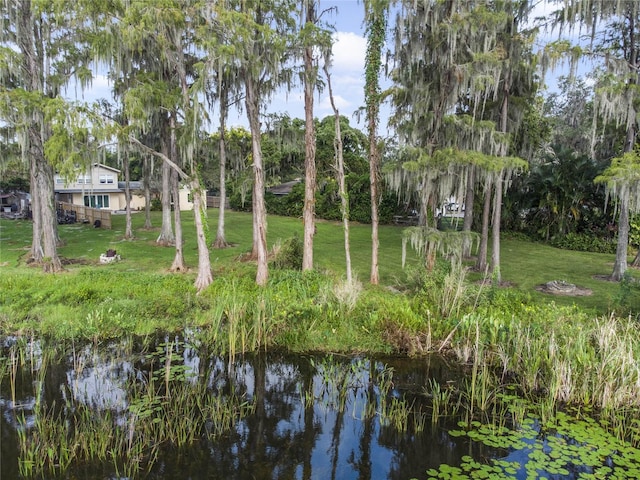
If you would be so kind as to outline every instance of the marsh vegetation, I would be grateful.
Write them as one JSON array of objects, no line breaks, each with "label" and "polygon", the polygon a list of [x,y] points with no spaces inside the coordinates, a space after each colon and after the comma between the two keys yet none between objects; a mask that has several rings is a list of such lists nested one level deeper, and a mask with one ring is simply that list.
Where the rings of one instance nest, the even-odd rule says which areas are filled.
[{"label": "marsh vegetation", "polygon": [[[349,284],[333,272],[342,268],[331,247],[319,249],[316,259],[324,267],[307,273],[292,269],[289,259],[280,257],[265,288],[255,285],[253,263],[239,261],[251,238],[239,236],[235,247],[219,251],[211,287],[197,294],[190,272],[175,275],[164,270],[172,253],[151,244],[144,230],[133,240],[121,241],[119,227],[110,232],[74,227],[62,231],[69,257],[65,273],[48,276],[21,262],[21,230],[28,222],[1,223],[3,237],[0,315],[3,345],[0,361],[3,432],[10,432],[14,441],[4,442],[3,458],[17,458],[2,475],[55,478],[69,474],[100,478],[176,478],[193,464],[191,476],[212,475],[211,464],[224,465],[229,476],[246,477],[243,462],[252,465],[251,473],[279,471],[284,476],[306,478],[329,467],[338,476],[356,470],[367,478],[423,478],[431,476],[521,476],[536,471],[568,478],[601,474],[616,466],[634,473],[638,431],[639,342],[636,283],[597,282],[589,274],[606,269],[611,255],[561,251],[521,240],[504,238],[505,276],[519,280],[507,288],[488,284],[461,263],[439,258],[430,272],[416,265],[409,253],[407,268],[401,269],[401,229],[381,227],[381,270],[384,287]],[[553,271],[594,289],[592,297],[558,297],[556,302],[534,290],[534,284]],[[300,226],[293,219],[273,217],[280,235],[269,238],[283,250]],[[105,248],[117,249],[123,261],[100,266],[94,256]],[[340,225],[320,224],[322,242],[329,244]],[[369,260],[364,246],[354,249],[354,271]],[[230,212],[239,229],[250,229],[250,215]],[[353,243],[366,242],[367,229],[353,226]],[[185,243],[186,262],[195,261],[195,248]],[[377,470],[376,456],[382,455],[389,470]],[[443,449],[426,458],[436,444]]]}]

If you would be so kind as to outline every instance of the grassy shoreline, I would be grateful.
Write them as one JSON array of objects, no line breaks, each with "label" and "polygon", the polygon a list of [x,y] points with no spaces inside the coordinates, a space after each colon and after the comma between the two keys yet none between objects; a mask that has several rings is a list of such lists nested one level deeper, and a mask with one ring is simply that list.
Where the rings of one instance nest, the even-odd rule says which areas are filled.
[{"label": "grassy shoreline", "polygon": [[[560,305],[575,305],[598,314],[606,314],[613,310],[620,293],[620,284],[598,280],[595,276],[611,274],[614,255],[561,250],[547,245],[507,237],[502,239],[502,277],[513,289],[531,296],[536,303],[554,302]],[[152,212],[154,228],[147,230],[142,229],[144,219],[142,213],[134,213],[133,218],[134,240],[124,240],[125,215],[113,215],[113,230],[94,229],[88,224],[59,225],[59,235],[63,243],[58,253],[67,261],[67,274],[86,269],[108,269],[113,272],[146,273],[165,274],[173,261],[174,248],[157,246],[155,240],[159,233],[160,212]],[[248,271],[253,268],[251,264],[239,262],[238,258],[251,249],[252,229],[251,214],[231,211],[227,213],[227,240],[232,246],[226,249],[210,251],[214,276],[223,275],[230,270],[242,269]],[[31,225],[29,221],[0,219],[0,271],[3,275],[17,273],[37,274],[36,269],[26,266],[24,259],[31,242]],[[403,269],[401,263],[402,227],[380,226],[380,269],[381,285],[394,287],[406,281],[408,271],[421,263],[415,255],[408,255],[408,269]],[[341,222],[318,221],[314,252],[316,270],[337,277],[344,275],[345,263]],[[351,229],[352,264],[357,276],[365,283],[368,278],[371,254],[370,225],[352,224]],[[268,220],[268,248],[296,235],[302,236],[302,223],[300,219],[269,215]],[[561,297],[538,293],[535,286],[553,280],[566,281],[592,290],[592,295],[584,297]],[[183,217],[185,235],[184,256],[188,267],[195,269],[197,265],[197,251],[193,233],[193,216],[187,212]],[[109,248],[116,249],[124,261],[111,265],[99,265],[98,258]],[[208,213],[209,236],[213,236],[217,226],[217,209],[210,209]],[[469,274],[469,281],[481,281],[482,275]],[[630,275],[640,279],[640,271],[630,269]],[[189,278],[195,274],[193,270],[183,275]]]},{"label": "grassy shoreline", "polygon": [[[503,278],[514,285],[506,289],[482,285],[480,276],[441,261],[433,272],[425,273],[414,256],[406,270],[401,269],[401,228],[386,226],[381,229],[381,286],[346,285],[343,279],[342,231],[339,224],[319,222],[315,243],[317,268],[313,273],[271,268],[268,287],[258,288],[254,282],[255,265],[237,260],[251,248],[251,216],[231,211],[228,217],[228,239],[235,247],[211,251],[215,282],[198,296],[192,284],[195,273],[177,274],[167,273],[175,251],[154,245],[157,230],[141,230],[142,215],[134,215],[135,240],[123,241],[124,216],[114,216],[114,230],[97,230],[85,225],[61,225],[61,256],[70,261],[65,272],[49,276],[23,263],[30,240],[30,223],[22,221],[0,221],[0,335],[20,334],[63,341],[74,340],[99,341],[126,335],[149,335],[159,332],[197,332],[198,338],[222,354],[234,355],[243,352],[278,348],[301,352],[306,351],[423,354],[439,351],[452,355],[461,362],[482,365],[515,379],[526,396],[538,395],[542,390],[555,403],[590,403],[604,407],[625,405],[640,406],[640,400],[626,393],[640,384],[640,374],[630,367],[640,361],[639,324],[629,312],[638,312],[638,288],[594,280],[593,275],[608,273],[612,255],[562,251],[546,246],[507,238],[503,243]],[[369,226],[353,225],[352,232],[353,263],[361,279],[368,276]],[[547,297],[534,290],[534,285],[557,279],[594,289],[591,297]],[[269,246],[287,239],[302,230],[300,219],[269,217]],[[185,222],[185,258],[188,265],[195,265],[197,254],[189,220]],[[121,262],[101,266],[96,260],[110,247],[123,257]],[[209,232],[215,231],[215,215],[209,214]]]},{"label": "grassy shoreline", "polygon": [[[159,229],[141,230],[142,215],[134,215],[135,240],[123,241],[124,216],[115,216],[113,231],[100,230],[84,225],[64,225],[60,227],[66,271],[50,275],[24,263],[31,239],[30,222],[0,220],[0,338],[17,334],[0,348],[0,380],[14,382],[19,362],[44,381],[47,355],[65,354],[90,341],[101,350],[113,339],[153,341],[159,334],[227,358],[231,362],[245,352],[271,351],[412,355],[420,361],[434,352],[455,360],[466,373],[455,385],[430,381],[420,387],[431,406],[431,423],[443,427],[447,419],[461,417],[451,435],[530,452],[529,466],[565,471],[551,453],[547,466],[521,439],[539,435],[530,426],[533,418],[540,422],[540,431],[568,426],[565,435],[580,438],[584,448],[570,451],[580,466],[598,445],[616,445],[634,457],[640,444],[640,367],[639,291],[637,286],[602,282],[592,277],[609,273],[612,255],[562,251],[543,245],[507,238],[503,242],[503,277],[510,287],[493,287],[462,266],[440,261],[432,272],[425,272],[414,255],[405,270],[401,268],[401,228],[385,226],[381,230],[381,286],[367,285],[370,235],[368,225],[354,225],[351,232],[354,266],[363,283],[347,284],[343,281],[342,226],[320,221],[315,241],[316,271],[310,272],[271,268],[267,287],[255,286],[255,264],[239,260],[251,247],[251,216],[231,211],[227,239],[235,245],[231,248],[211,251],[215,282],[198,295],[194,287],[195,272],[168,273],[175,250],[154,245]],[[161,444],[185,449],[200,439],[209,415],[219,419],[222,432],[253,410],[252,402],[213,395],[200,383],[184,377],[180,354],[173,364],[162,348],[156,351],[159,368],[149,381],[133,383],[127,428],[116,422],[110,411],[96,412],[82,404],[74,405],[74,428],[68,430],[69,420],[44,404],[36,403],[37,427],[20,429],[18,466],[22,475],[29,478],[72,469],[76,463],[108,464],[134,478],[138,468],[152,469]],[[593,289],[591,297],[549,297],[534,290],[537,284],[556,279]],[[300,234],[303,225],[296,219],[269,216],[269,247]],[[407,429],[411,405],[386,394],[379,397],[388,408],[370,410]],[[190,220],[185,222],[185,261],[195,267],[197,254]],[[97,259],[108,249],[115,249],[123,260],[102,265]],[[30,349],[36,343],[44,358],[39,369],[33,367]],[[458,467],[441,466],[426,473],[434,478]],[[427,421],[426,413],[420,411],[413,428]],[[573,462],[564,449],[558,451],[568,466]],[[214,215],[209,215],[209,232],[215,231]],[[172,395],[164,396],[170,382]],[[568,421],[564,411],[575,412]]]}]

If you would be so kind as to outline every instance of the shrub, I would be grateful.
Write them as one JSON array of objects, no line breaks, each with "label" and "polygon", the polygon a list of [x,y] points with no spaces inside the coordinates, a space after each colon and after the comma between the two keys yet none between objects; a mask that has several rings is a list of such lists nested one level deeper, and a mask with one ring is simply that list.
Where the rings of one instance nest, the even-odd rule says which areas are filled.
[{"label": "shrub", "polygon": [[559,248],[578,251],[601,253],[615,253],[616,249],[616,243],[612,239],[599,237],[590,234],[578,233],[570,233],[566,235],[554,237],[550,242],[552,246]]},{"label": "shrub", "polygon": [[297,234],[287,239],[278,246],[274,246],[274,257],[271,263],[274,268],[282,269],[301,270],[302,268],[303,252],[303,243]]}]

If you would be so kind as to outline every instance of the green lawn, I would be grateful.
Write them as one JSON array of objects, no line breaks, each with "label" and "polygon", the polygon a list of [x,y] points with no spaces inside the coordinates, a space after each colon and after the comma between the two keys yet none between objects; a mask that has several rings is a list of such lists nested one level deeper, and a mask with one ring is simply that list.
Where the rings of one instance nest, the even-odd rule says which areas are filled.
[{"label": "green lawn", "polygon": [[[505,238],[502,242],[502,279],[516,288],[530,293],[536,299],[567,305],[573,304],[606,312],[620,291],[620,284],[594,279],[594,275],[609,275],[612,270],[613,255],[566,251],[536,243]],[[65,245],[58,251],[64,259],[83,260],[87,263],[98,265],[99,255],[110,248],[116,249],[124,261],[115,264],[95,268],[111,268],[121,271],[166,271],[171,265],[174,255],[174,248],[156,246],[155,241],[159,233],[160,212],[153,212],[153,230],[143,230],[144,217],[142,213],[134,213],[133,218],[135,241],[124,241],[125,215],[113,215],[113,230],[95,229],[90,224],[60,225],[59,234]],[[251,249],[252,223],[251,214],[228,211],[226,219],[226,237],[233,247],[222,250],[210,250],[214,274],[234,265],[237,258]],[[314,258],[317,269],[343,275],[345,266],[342,223],[319,221],[314,243]],[[23,220],[0,220],[0,270],[26,268],[23,257],[31,242],[31,223]],[[382,226],[380,230],[380,278],[383,285],[393,285],[405,276],[401,264],[401,249],[402,227]],[[352,263],[358,278],[365,283],[369,280],[371,253],[371,230],[369,225],[354,224],[350,227]],[[295,234],[302,236],[302,220],[297,218],[268,216],[268,247]],[[585,297],[553,297],[535,291],[535,286],[552,280],[562,280],[592,289],[593,295]],[[192,212],[185,212],[183,216],[185,244],[184,253],[187,265],[193,267],[198,264]],[[208,216],[211,241],[216,234],[218,211],[211,209]],[[70,270],[87,267],[80,263],[74,263],[67,266]],[[408,264],[420,261],[412,253],[408,258]],[[481,276],[475,272],[468,277],[473,281],[480,280]],[[632,275],[639,279],[640,272],[631,269]]]}]

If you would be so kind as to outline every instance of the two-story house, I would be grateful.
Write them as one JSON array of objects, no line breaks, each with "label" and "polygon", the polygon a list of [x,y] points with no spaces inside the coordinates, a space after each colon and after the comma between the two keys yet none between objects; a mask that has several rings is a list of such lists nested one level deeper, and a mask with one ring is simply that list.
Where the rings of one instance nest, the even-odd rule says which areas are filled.
[{"label": "two-story house", "polygon": [[[54,189],[57,201],[120,212],[126,208],[125,182],[119,181],[120,170],[98,163],[93,163],[84,173],[78,174],[76,178],[72,180],[66,179],[57,173],[54,178]],[[130,183],[131,197],[131,210],[142,210],[145,206],[144,194],[141,189],[141,182],[135,181]],[[193,208],[188,187],[181,187],[180,192],[180,210],[189,210]]]}]

